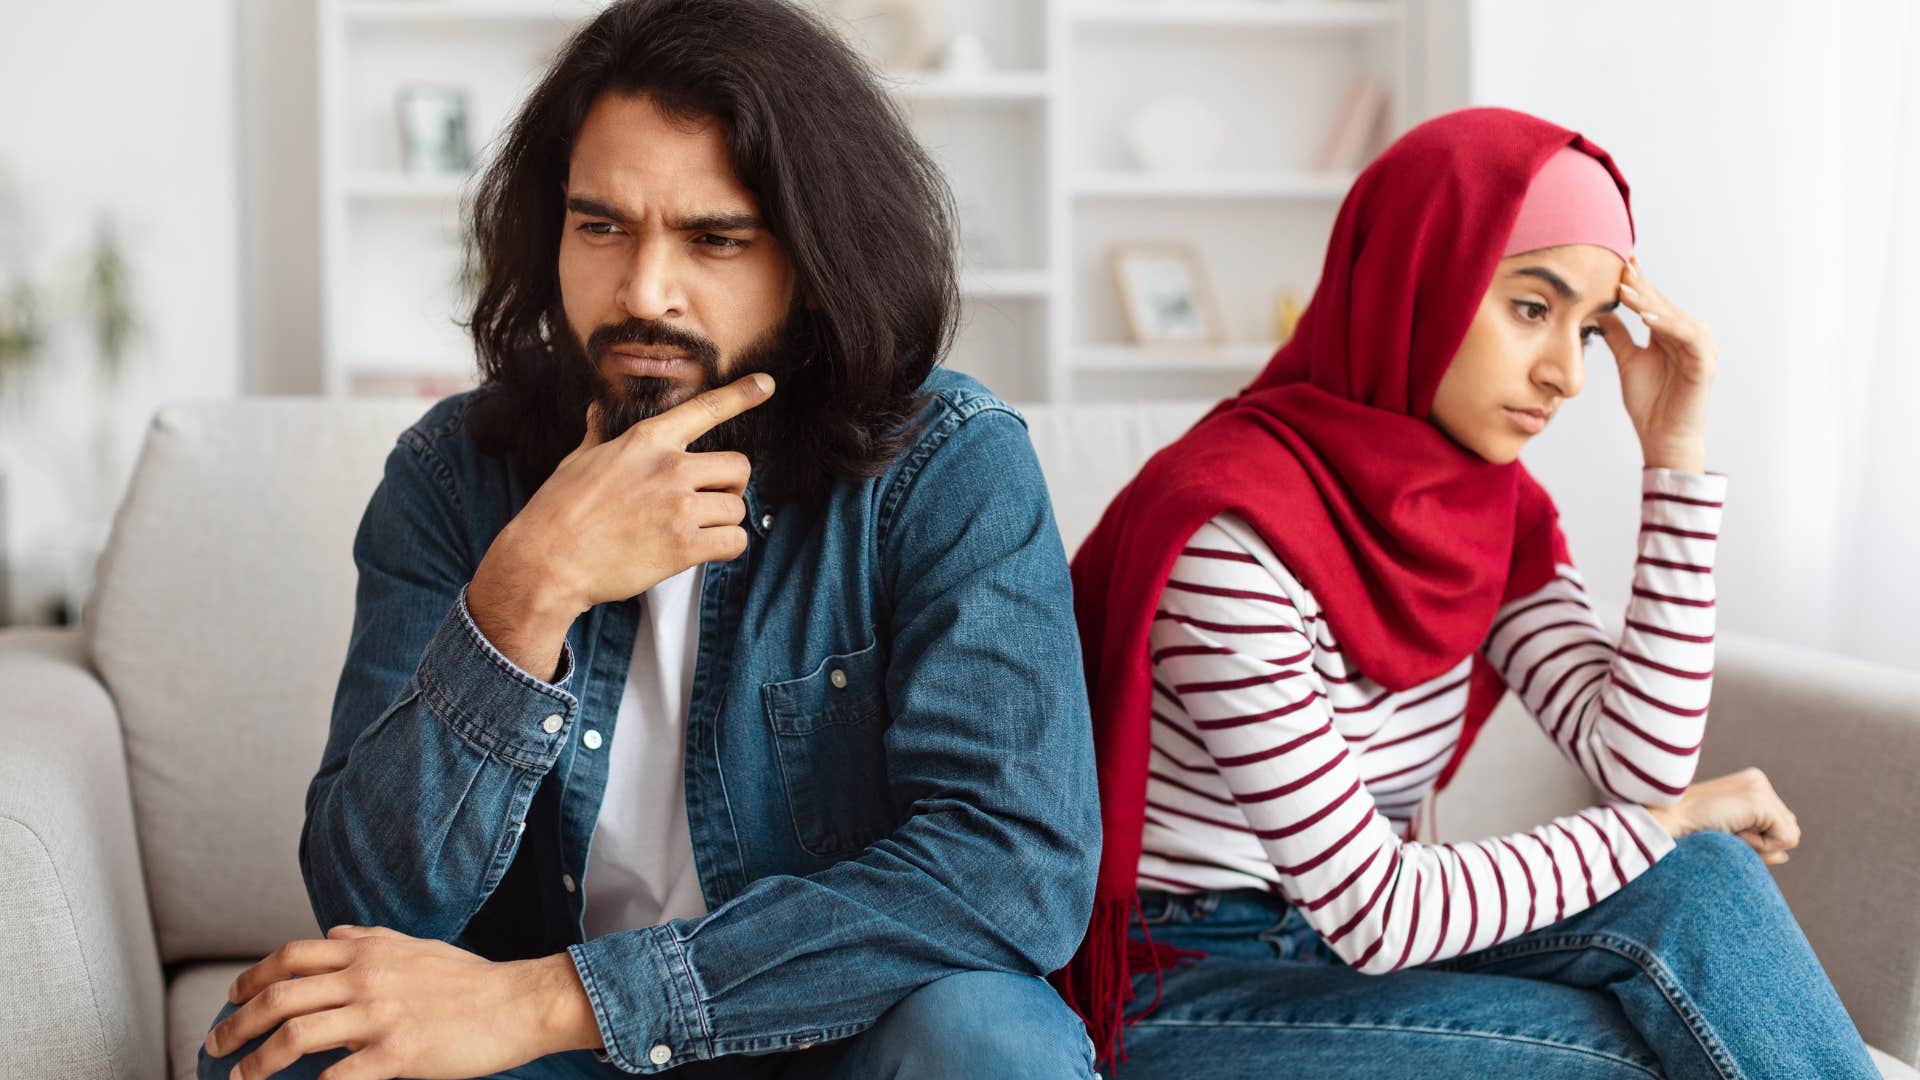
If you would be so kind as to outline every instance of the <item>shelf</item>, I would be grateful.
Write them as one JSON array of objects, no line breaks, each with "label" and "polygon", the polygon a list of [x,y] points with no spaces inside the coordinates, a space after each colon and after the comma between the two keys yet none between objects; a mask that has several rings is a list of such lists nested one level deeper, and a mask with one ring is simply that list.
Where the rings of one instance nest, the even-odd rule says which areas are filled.
[{"label": "shelf", "polygon": [[350,24],[412,23],[426,21],[467,22],[481,21],[550,23],[575,21],[596,14],[605,3],[592,0],[341,0],[338,7],[343,19]]},{"label": "shelf", "polygon": [[1050,93],[1050,85],[1046,75],[1029,72],[990,72],[977,75],[961,76],[917,72],[889,76],[885,83],[892,93],[904,100],[912,102],[988,102],[1011,103],[1044,101]]},{"label": "shelf", "polygon": [[1103,5],[1084,4],[1073,9],[1069,15],[1074,25],[1092,27],[1175,27],[1235,30],[1266,27],[1341,30],[1361,30],[1393,25],[1399,18],[1397,7],[1377,0],[1192,0],[1111,0]]},{"label": "shelf", "polygon": [[1073,183],[1073,195],[1086,199],[1271,199],[1336,200],[1343,197],[1355,178],[1355,173],[1268,173],[1240,172],[1154,173],[1141,171],[1082,174]]},{"label": "shelf", "polygon": [[1237,373],[1251,375],[1261,369],[1276,350],[1273,344],[1236,342],[1229,343],[1161,344],[1150,345],[1128,344],[1076,345],[1069,352],[1070,367],[1078,372],[1159,373]]},{"label": "shelf", "polygon": [[472,376],[476,370],[476,359],[472,351],[449,351],[444,353],[430,352],[409,353],[404,355],[356,353],[339,357],[339,368],[350,377],[409,378],[438,378]]},{"label": "shelf", "polygon": [[362,172],[347,175],[342,185],[347,195],[352,199],[383,201],[456,202],[462,197],[472,177],[468,175],[419,176],[398,172]]},{"label": "shelf", "polygon": [[969,270],[961,273],[960,288],[964,298],[1044,298],[1052,291],[1048,272],[1040,270]]}]

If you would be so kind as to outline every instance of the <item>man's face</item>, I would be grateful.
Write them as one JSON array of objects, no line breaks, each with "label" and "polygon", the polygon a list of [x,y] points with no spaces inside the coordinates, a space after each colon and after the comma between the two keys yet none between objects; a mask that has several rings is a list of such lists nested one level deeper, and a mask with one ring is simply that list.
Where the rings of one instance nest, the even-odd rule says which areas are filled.
[{"label": "man's face", "polygon": [[610,439],[634,423],[750,371],[776,368],[793,303],[793,273],[787,253],[760,220],[757,202],[737,178],[728,159],[724,128],[717,122],[668,117],[647,98],[608,93],[592,105],[575,139],[565,193],[566,217],[557,261],[562,301],[569,329],[601,385],[604,436]]}]

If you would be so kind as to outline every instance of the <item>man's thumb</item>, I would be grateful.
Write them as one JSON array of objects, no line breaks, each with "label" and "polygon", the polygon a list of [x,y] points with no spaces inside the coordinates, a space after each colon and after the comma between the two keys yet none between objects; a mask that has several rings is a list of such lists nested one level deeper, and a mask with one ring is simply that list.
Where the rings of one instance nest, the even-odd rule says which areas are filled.
[{"label": "man's thumb", "polygon": [[585,430],[579,449],[584,450],[600,444],[604,441],[602,434],[601,423],[602,411],[599,402],[595,401],[590,403],[587,408],[585,420]]}]

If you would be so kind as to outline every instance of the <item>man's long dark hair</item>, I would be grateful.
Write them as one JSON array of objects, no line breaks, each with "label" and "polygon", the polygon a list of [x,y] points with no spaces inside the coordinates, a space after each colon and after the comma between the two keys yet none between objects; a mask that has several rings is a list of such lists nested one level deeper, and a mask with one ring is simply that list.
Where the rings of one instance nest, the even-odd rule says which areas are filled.
[{"label": "man's long dark hair", "polygon": [[538,484],[580,440],[597,377],[581,358],[562,308],[557,262],[564,221],[563,195],[573,141],[593,103],[604,93],[644,96],[671,115],[723,122],[732,166],[791,259],[795,277],[795,314],[807,339],[769,406],[781,416],[782,493],[799,499],[818,495],[838,476],[878,476],[902,449],[918,402],[916,390],[951,344],[957,301],[951,191],[863,60],[828,27],[785,0],[617,0],[569,40],[502,138],[479,183],[473,206],[471,270],[481,282],[469,321],[486,387],[473,418],[481,445],[515,460]]}]

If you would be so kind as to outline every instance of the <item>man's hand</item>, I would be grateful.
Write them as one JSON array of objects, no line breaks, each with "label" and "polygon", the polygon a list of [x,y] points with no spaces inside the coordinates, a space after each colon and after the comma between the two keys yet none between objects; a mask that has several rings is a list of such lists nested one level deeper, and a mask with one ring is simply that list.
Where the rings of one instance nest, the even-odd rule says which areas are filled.
[{"label": "man's hand", "polygon": [[591,1007],[567,953],[534,960],[496,963],[441,941],[415,938],[381,927],[337,926],[324,939],[291,941],[237,977],[227,996],[240,1006],[207,1035],[207,1053],[220,1057],[273,1030],[273,1034],[233,1070],[235,1080],[263,1080],[308,1054],[343,1047],[353,1052],[322,1073],[322,1080],[389,1080],[396,1077],[457,1078],[492,1075],[551,1053],[602,1047]]},{"label": "man's hand", "polygon": [[1753,846],[1770,866],[1788,862],[1787,851],[1799,845],[1801,833],[1795,816],[1775,791],[1759,768],[1749,767],[1735,773],[1691,785],[1674,805],[1648,808],[1649,813],[1675,838],[1702,830],[1723,830],[1737,835]]},{"label": "man's hand", "polygon": [[689,453],[685,447],[716,426],[768,401],[774,389],[772,377],[761,372],[704,392],[603,442],[596,405],[589,410],[585,437],[492,542],[468,588],[468,605],[477,626],[492,644],[522,669],[544,680],[556,673],[565,632],[579,614],[602,602],[624,600],[700,563],[736,559],[747,547],[744,493],[750,473],[749,459],[739,453]]}]

